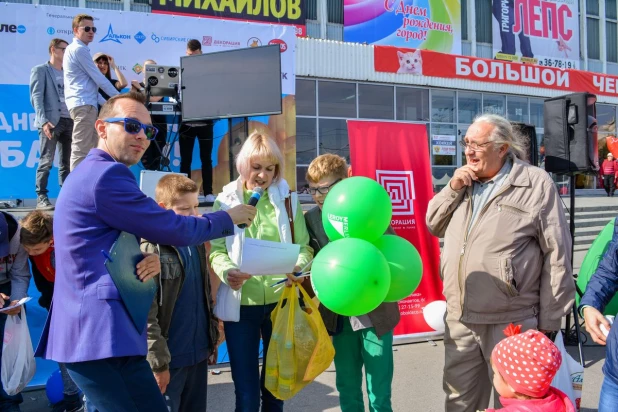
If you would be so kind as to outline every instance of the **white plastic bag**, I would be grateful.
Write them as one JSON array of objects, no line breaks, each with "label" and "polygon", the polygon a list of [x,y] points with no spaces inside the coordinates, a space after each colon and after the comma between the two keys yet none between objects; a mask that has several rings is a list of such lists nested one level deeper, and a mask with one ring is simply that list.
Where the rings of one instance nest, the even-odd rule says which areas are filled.
[{"label": "white plastic bag", "polygon": [[24,306],[21,306],[21,316],[8,316],[6,321],[3,342],[1,368],[0,374],[3,388],[8,395],[15,395],[19,393],[24,389],[34,376],[36,369],[36,365],[34,357],[34,353],[29,331]]},{"label": "white plastic bag", "polygon": [[236,291],[224,283],[221,283],[217,292],[216,301],[214,309],[214,313],[217,318],[224,321],[238,322],[240,318],[241,296],[241,289]]},{"label": "white plastic bag", "polygon": [[580,410],[581,398],[584,374],[584,368],[572,357],[568,353],[565,348],[561,331],[556,335],[555,344],[559,350],[562,356],[562,363],[557,373],[552,381],[551,385],[563,392],[567,395],[575,407],[576,412]]}]

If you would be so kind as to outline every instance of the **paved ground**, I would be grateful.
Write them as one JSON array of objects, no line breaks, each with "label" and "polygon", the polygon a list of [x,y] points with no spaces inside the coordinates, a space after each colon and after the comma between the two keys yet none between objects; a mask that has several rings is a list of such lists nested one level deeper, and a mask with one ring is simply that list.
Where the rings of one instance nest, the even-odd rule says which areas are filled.
[{"label": "paved ground", "polygon": [[[435,412],[443,411],[442,373],[444,348],[441,340],[433,343],[427,342],[397,346],[394,348],[395,374],[393,385],[393,410],[397,412],[412,411]],[[333,365],[316,380],[302,391],[294,398],[286,403],[285,411],[302,412],[331,412],[340,411],[335,381],[335,370]],[[592,346],[592,342],[589,338],[585,350],[586,365],[582,406],[582,412],[591,412],[597,410],[600,389],[603,379],[602,368],[605,356],[604,348]],[[208,402],[208,411],[225,412],[234,410],[234,389],[229,368],[225,365],[220,366],[221,375],[209,375]],[[24,393],[23,412],[41,412],[50,410],[43,390]],[[584,252],[576,252],[575,265],[577,271],[584,256]],[[568,351],[578,361],[577,347],[567,347]]]},{"label": "paved ground", "polygon": [[[436,412],[443,411],[442,373],[444,348],[441,340],[434,343],[426,342],[396,346],[394,355],[395,363],[395,375],[393,385],[393,408],[395,412],[411,411]],[[340,411],[336,387],[334,365],[291,400],[286,403],[285,411],[304,412],[331,412]],[[585,348],[586,365],[584,387],[582,402],[582,412],[597,411],[599,393],[603,378],[602,369],[605,356],[604,348],[591,346],[593,342],[589,339]],[[221,375],[209,375],[208,402],[208,410],[218,412],[234,411],[234,390],[229,368],[223,365],[219,368]],[[25,392],[22,411],[27,412],[50,411],[44,390]],[[579,207],[586,205],[615,205],[618,200],[601,197],[579,197],[576,204]],[[579,268],[586,252],[575,252],[575,273]],[[575,359],[579,359],[576,346],[567,348]]]},{"label": "paved ground", "polygon": [[[434,347],[429,342],[396,346],[394,355],[395,363],[395,376],[393,384],[393,412],[412,411],[435,412],[443,411],[442,373],[444,347],[439,340]],[[304,412],[331,412],[340,411],[337,392],[335,386],[335,371],[333,366],[286,404],[285,411]],[[601,370],[604,358],[604,348],[594,347],[586,347],[585,352],[587,363],[582,401],[582,412],[597,411],[599,392],[603,378]],[[209,375],[208,411],[225,412],[234,410],[234,390],[229,367],[222,367],[220,375]],[[44,391],[24,393],[25,402],[22,406],[22,411],[27,412],[49,411]],[[568,347],[569,352],[578,360],[576,347]]]}]

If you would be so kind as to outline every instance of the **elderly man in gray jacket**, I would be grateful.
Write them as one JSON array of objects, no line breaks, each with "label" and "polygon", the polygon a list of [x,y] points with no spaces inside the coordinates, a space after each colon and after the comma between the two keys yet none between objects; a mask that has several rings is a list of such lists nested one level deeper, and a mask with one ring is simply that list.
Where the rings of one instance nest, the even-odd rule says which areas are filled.
[{"label": "elderly man in gray jacket", "polygon": [[40,149],[40,158],[36,176],[37,209],[49,210],[54,208],[49,200],[47,187],[49,174],[53,163],[56,150],[58,144],[60,158],[59,167],[59,183],[61,187],[70,172],[70,162],[73,121],[70,116],[65,100],[64,91],[64,81],[62,64],[64,52],[69,43],[62,39],[56,38],[51,40],[49,47],[50,60],[43,64],[36,66],[31,70],[30,87],[31,104],[35,110],[35,126],[39,129]]},{"label": "elderly man in gray jacket", "polygon": [[[446,412],[485,410],[488,406],[492,386],[493,374],[489,361],[494,346],[504,337],[503,330],[511,323],[522,325],[522,330],[533,329],[548,332],[560,330],[562,317],[572,308],[575,292],[571,263],[571,241],[562,204],[553,181],[546,172],[525,162],[525,146],[506,119],[496,115],[483,115],[475,120],[461,143],[465,150],[467,164],[456,170],[448,185],[430,201],[426,219],[429,230],[436,236],[445,237],[441,260],[441,271],[447,305],[445,337],[445,360],[443,384],[446,395]],[[501,407],[495,395],[495,408]]]}]

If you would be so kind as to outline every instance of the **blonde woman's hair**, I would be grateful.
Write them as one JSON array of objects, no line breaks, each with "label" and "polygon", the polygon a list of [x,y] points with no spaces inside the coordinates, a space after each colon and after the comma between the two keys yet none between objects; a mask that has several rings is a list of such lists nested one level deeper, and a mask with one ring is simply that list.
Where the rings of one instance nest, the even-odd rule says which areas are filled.
[{"label": "blonde woman's hair", "polygon": [[236,158],[236,167],[242,179],[246,181],[251,171],[251,163],[260,158],[266,159],[275,165],[275,174],[273,179],[273,183],[277,183],[282,177],[283,163],[283,156],[276,142],[271,138],[256,131],[253,131],[246,140]]}]

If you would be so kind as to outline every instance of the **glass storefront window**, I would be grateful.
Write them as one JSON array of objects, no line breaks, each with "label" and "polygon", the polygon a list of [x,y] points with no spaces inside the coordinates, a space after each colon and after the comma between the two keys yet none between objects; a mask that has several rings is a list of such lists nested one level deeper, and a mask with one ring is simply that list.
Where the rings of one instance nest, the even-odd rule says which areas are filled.
[{"label": "glass storefront window", "polygon": [[309,194],[308,189],[308,183],[306,180],[306,175],[308,168],[308,166],[297,166],[296,177],[297,184],[296,187],[297,192],[303,194]]},{"label": "glass storefront window", "polygon": [[356,83],[318,81],[318,94],[319,116],[356,118]]},{"label": "glass storefront window", "polygon": [[544,135],[544,129],[540,128],[536,129],[537,144],[538,162],[537,166],[543,169],[545,168],[545,158]]},{"label": "glass storefront window", "polygon": [[394,86],[388,86],[364,84],[358,84],[359,106],[359,118],[378,119],[386,119],[390,120],[394,119]]},{"label": "glass storefront window", "polygon": [[483,94],[483,114],[496,114],[501,116],[505,116],[506,112],[506,97],[503,95]]},{"label": "glass storefront window", "polygon": [[528,99],[524,97],[508,96],[507,101],[507,116],[508,120],[517,122],[528,123]]},{"label": "glass storefront window", "polygon": [[319,125],[319,154],[330,153],[336,154],[346,158],[349,163],[349,148],[346,119],[318,119]]},{"label": "glass storefront window", "polygon": [[429,121],[429,90],[425,89],[402,87],[396,87],[396,120],[413,121]]},{"label": "glass storefront window", "polygon": [[477,115],[481,114],[481,93],[458,92],[458,121],[464,123],[472,123],[474,119]]},{"label": "glass storefront window", "polygon": [[437,90],[431,90],[431,99],[432,104],[431,111],[432,114],[431,119],[433,122],[452,123],[456,121],[456,109],[455,92],[451,91]]},{"label": "glass storefront window", "polygon": [[300,117],[296,119],[296,163],[300,165],[304,164],[308,165],[317,155],[316,118],[304,118]]},{"label": "glass storefront window", "polygon": [[459,125],[458,130],[458,136],[457,138],[458,142],[457,143],[458,149],[461,153],[461,164],[462,166],[467,164],[467,160],[465,156],[465,148],[460,145],[459,142],[460,140],[464,139],[470,126],[471,125]]},{"label": "glass storefront window", "polygon": [[457,166],[457,130],[455,125],[433,124],[430,128],[430,147],[432,159],[432,165],[439,166]]},{"label": "glass storefront window", "polygon": [[610,150],[610,148],[614,148],[614,152],[618,152],[618,140],[616,140],[616,106],[597,104],[596,107],[597,114],[598,136],[599,163],[602,164]]},{"label": "glass storefront window", "polygon": [[316,82],[313,80],[296,79],[296,111],[297,115],[301,115],[316,116]]},{"label": "glass storefront window", "polygon": [[445,167],[433,166],[432,169],[432,180],[434,193],[437,193],[445,187],[448,183],[452,177],[457,167]]},{"label": "glass storefront window", "polygon": [[544,105],[543,100],[537,99],[530,99],[530,123],[538,128],[544,128]]}]

